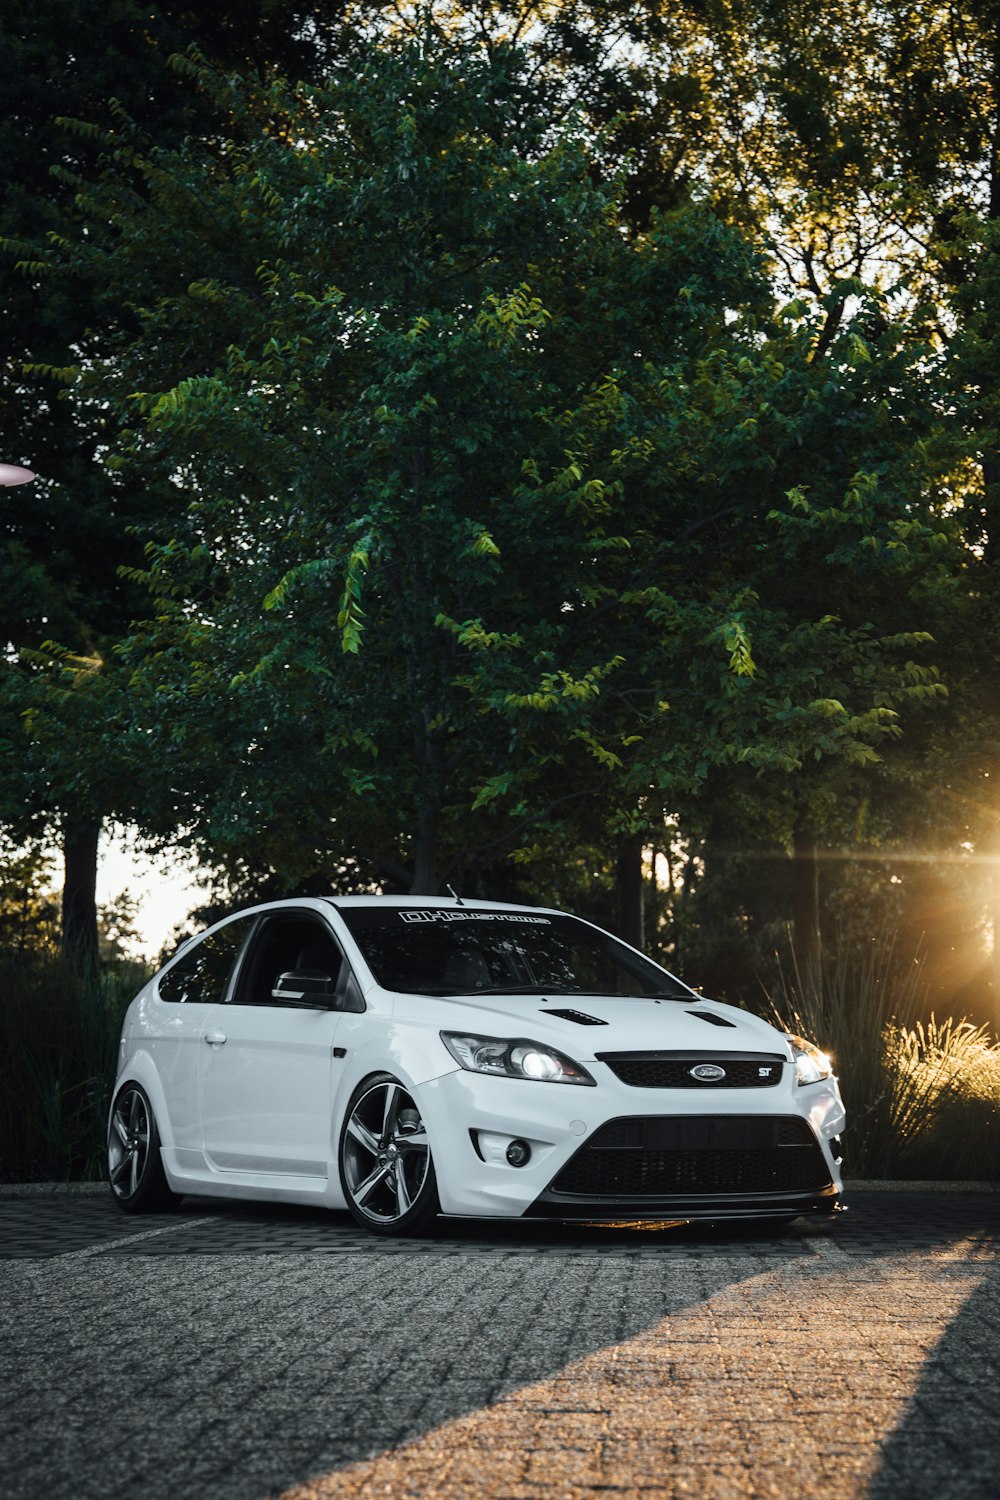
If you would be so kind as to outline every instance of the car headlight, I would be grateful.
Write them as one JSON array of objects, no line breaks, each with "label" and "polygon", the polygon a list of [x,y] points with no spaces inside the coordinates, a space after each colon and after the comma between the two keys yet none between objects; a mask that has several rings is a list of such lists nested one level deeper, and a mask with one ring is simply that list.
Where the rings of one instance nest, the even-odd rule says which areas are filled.
[{"label": "car headlight", "polygon": [[441,1031],[441,1038],[447,1049],[463,1069],[481,1074],[558,1083],[596,1086],[595,1081],[584,1068],[553,1048],[524,1039],[513,1040]]},{"label": "car headlight", "polygon": [[797,1036],[788,1035],[787,1039],[791,1046],[797,1081],[799,1085],[813,1084],[833,1076],[833,1064],[830,1056],[811,1043]]}]

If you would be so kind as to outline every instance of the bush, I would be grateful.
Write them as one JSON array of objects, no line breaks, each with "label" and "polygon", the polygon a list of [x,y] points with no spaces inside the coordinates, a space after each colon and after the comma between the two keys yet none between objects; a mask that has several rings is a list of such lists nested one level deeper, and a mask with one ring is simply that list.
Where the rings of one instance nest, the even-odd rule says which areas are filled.
[{"label": "bush", "polygon": [[142,964],[122,963],[86,982],[55,954],[42,952],[0,953],[0,1181],[99,1179],[104,1171],[106,1120],[116,1068],[116,1055],[122,1020],[128,1004],[149,974]]},{"label": "bush", "polygon": [[784,972],[779,987],[768,997],[771,1016],[781,1027],[813,1040],[830,1052],[836,1064],[848,1119],[845,1166],[849,1176],[875,1178],[1000,1179],[1000,1044],[991,1042],[989,1032],[963,1018],[927,1019],[927,991],[921,958],[900,961],[891,938],[884,936],[860,947],[842,942],[826,953],[811,983]]},{"label": "bush", "polygon": [[991,1044],[987,1028],[951,1019],[939,1024],[933,1016],[925,1027],[922,1023],[895,1038],[890,1060],[899,1078],[899,1095],[913,1098],[913,1111],[926,1110],[928,1120],[924,1130],[905,1131],[899,1156],[901,1176],[1000,1178],[1000,1045]]}]

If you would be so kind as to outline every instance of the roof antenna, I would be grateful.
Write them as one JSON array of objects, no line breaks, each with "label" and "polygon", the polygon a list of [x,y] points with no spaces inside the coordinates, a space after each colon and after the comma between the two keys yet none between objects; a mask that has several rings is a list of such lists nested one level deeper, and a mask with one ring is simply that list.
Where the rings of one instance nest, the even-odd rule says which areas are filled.
[{"label": "roof antenna", "polygon": [[450,883],[446,882],[446,887],[459,906],[464,906],[464,903],[461,898]]}]

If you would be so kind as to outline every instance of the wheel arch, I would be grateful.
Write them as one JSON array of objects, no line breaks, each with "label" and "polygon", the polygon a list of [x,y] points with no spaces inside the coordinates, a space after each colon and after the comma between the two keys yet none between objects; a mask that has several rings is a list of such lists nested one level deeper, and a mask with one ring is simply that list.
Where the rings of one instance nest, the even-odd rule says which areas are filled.
[{"label": "wheel arch", "polygon": [[[405,1076],[406,1070],[385,1066],[360,1072],[346,1098],[336,1138],[336,1174],[347,1209],[362,1227],[376,1234],[422,1233],[440,1212],[430,1130],[417,1089]],[[401,1125],[398,1103],[384,1116],[381,1127],[359,1115],[365,1094],[393,1088],[408,1098],[423,1125],[418,1138],[413,1126]],[[381,1196],[387,1191],[398,1212],[375,1208],[376,1194]],[[410,1170],[420,1156],[423,1166],[417,1168],[419,1180],[415,1182]],[[349,1134],[349,1121],[353,1114],[359,1119],[359,1128]]]},{"label": "wheel arch", "polygon": [[174,1147],[174,1135],[167,1107],[165,1093],[153,1059],[145,1049],[139,1049],[131,1054],[115,1081],[108,1116],[108,1129],[110,1133],[111,1120],[115,1102],[122,1088],[132,1083],[140,1085],[148,1097],[155,1121],[161,1149]]},{"label": "wheel arch", "polygon": [[369,1079],[382,1074],[390,1074],[412,1095],[422,1101],[422,1090],[442,1071],[439,1065],[436,1072],[427,1066],[429,1059],[421,1053],[417,1055],[415,1068],[407,1067],[399,1056],[386,1058],[384,1045],[374,1043],[368,1046],[361,1045],[356,1052],[350,1052],[336,1091],[331,1124],[331,1143],[336,1156],[350,1102],[360,1085]]}]

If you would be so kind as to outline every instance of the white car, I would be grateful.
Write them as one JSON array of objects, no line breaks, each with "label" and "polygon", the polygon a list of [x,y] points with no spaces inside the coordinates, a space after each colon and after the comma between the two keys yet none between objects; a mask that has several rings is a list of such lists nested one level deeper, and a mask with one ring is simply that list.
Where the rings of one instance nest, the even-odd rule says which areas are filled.
[{"label": "white car", "polygon": [[828,1056],[743,1010],[705,999],[640,953],[588,922],[557,911],[456,899],[352,896],[274,902],[231,916],[184,945],[131,1003],[124,1022],[109,1129],[109,1179],[117,1203],[128,1212],[158,1208],[183,1193],[347,1207],[361,1225],[382,1236],[423,1231],[440,1215],[592,1221],[789,1218],[838,1208],[843,1106]]}]

